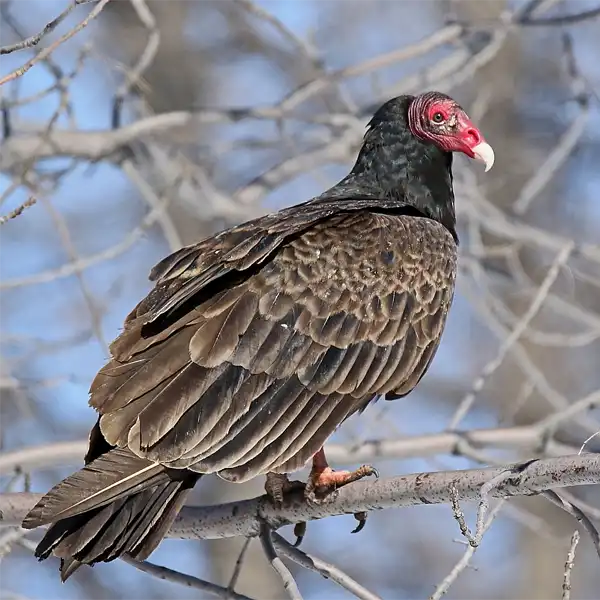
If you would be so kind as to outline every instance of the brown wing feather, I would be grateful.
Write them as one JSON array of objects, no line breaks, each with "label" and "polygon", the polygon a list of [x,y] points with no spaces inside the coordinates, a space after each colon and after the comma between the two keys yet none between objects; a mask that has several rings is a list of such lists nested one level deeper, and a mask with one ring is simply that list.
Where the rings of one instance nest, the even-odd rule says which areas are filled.
[{"label": "brown wing feather", "polygon": [[151,270],[150,279],[157,282],[156,288],[128,315],[126,325],[141,317],[148,323],[174,310],[219,279],[258,266],[285,242],[316,225],[339,217],[342,210],[346,213],[382,208],[389,211],[400,210],[408,205],[405,201],[364,196],[353,198],[343,197],[343,208],[339,198],[333,193],[329,192],[308,202],[279,211],[242,224],[190,246],[185,247],[162,260]]},{"label": "brown wing feather", "polygon": [[[431,219],[360,212],[336,215],[292,238],[288,237],[315,219],[309,207],[305,212],[278,220],[263,218],[261,236],[251,223],[176,253],[158,265],[152,275],[158,282],[153,292],[129,315],[124,332],[113,344],[114,359],[100,372],[92,386],[91,404],[100,410],[100,430],[111,444],[128,447],[138,456],[179,468],[218,473],[225,478],[240,481],[268,471],[283,471],[303,466],[341,422],[380,394],[404,395],[412,389],[425,372],[435,352],[452,297],[455,272],[455,244],[450,232]],[[253,266],[245,276],[227,280],[227,287],[202,294],[216,279]],[[195,301],[187,307],[181,305],[194,296]],[[260,261],[280,246],[267,262]]]}]

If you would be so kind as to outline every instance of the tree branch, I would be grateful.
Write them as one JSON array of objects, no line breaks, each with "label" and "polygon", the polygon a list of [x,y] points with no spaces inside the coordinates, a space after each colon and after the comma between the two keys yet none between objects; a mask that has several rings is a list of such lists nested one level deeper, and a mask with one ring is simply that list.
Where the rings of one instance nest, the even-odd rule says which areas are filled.
[{"label": "tree branch", "polygon": [[22,214],[26,208],[33,206],[37,201],[36,197],[31,197],[19,206],[7,214],[0,217],[0,226],[11,220],[16,218]]},{"label": "tree branch", "polygon": [[[537,425],[445,432],[386,440],[363,440],[355,444],[326,444],[327,455],[332,464],[339,465],[370,462],[379,459],[404,459],[449,454],[461,454],[461,448],[466,446],[477,449],[509,449],[529,454],[535,453],[543,448],[546,456],[559,456],[578,453],[579,448],[551,440],[546,440],[546,429]],[[88,440],[77,440],[29,447],[0,453],[0,475],[11,475],[16,469],[24,472],[40,469],[79,464],[87,451]]]},{"label": "tree branch", "polygon": [[284,109],[276,106],[267,108],[211,109],[206,109],[195,111],[175,111],[151,116],[112,130],[74,130],[55,128],[46,134],[41,130],[30,131],[12,136],[5,140],[0,151],[0,171],[10,171],[25,161],[64,157],[93,161],[104,159],[116,161],[119,157],[119,153],[135,142],[139,142],[151,135],[161,134],[177,128],[185,128],[197,124],[233,123],[245,119],[269,120],[292,119],[326,125],[338,125],[357,120],[346,115],[335,115],[306,117],[294,116]]},{"label": "tree branch", "polygon": [[[574,486],[600,484],[600,454],[583,454],[544,459],[538,459],[506,467],[420,473],[366,482],[357,482],[338,490],[336,498],[328,503],[317,505],[307,503],[301,494],[288,497],[281,508],[276,508],[265,495],[247,500],[206,507],[185,507],[170,531],[170,537],[185,539],[217,539],[241,536],[258,536],[261,526],[264,522],[274,529],[287,525],[329,517],[388,508],[428,504],[451,503],[453,498],[462,501],[481,499],[481,487],[510,469],[512,475],[502,480],[492,490],[486,490],[489,497],[534,495],[552,489]],[[40,498],[40,494],[26,493],[0,494],[0,526],[17,526]]]},{"label": "tree branch", "polygon": [[245,595],[239,594],[232,590],[209,582],[188,574],[181,573],[178,571],[146,561],[136,561],[128,556],[124,556],[123,560],[135,568],[143,572],[151,575],[159,579],[182,585],[189,588],[196,589],[200,591],[225,600],[253,600]]},{"label": "tree branch", "polygon": [[[99,0],[94,8],[90,12],[87,17],[57,40],[47,47],[42,50],[35,56],[26,63],[14,71],[5,76],[0,79],[0,86],[21,76],[34,66],[35,64],[48,58],[58,47],[78,33],[87,26],[94,19],[99,15],[109,1],[110,0]],[[87,3],[87,0],[81,1],[75,0],[73,4],[75,5]],[[9,52],[20,48],[8,47]],[[39,39],[44,33],[43,31]]]},{"label": "tree branch", "polygon": [[381,598],[368,590],[354,580],[340,569],[334,565],[330,564],[319,558],[304,552],[291,544],[277,533],[273,533],[272,536],[274,545],[279,554],[283,555],[290,560],[307,569],[311,570],[336,583],[361,600],[381,600]]},{"label": "tree branch", "polygon": [[267,523],[261,523],[259,537],[265,554],[267,559],[273,568],[281,578],[283,586],[287,593],[290,600],[303,600],[302,596],[294,578],[289,570],[278,555],[275,549],[272,538],[272,531],[270,527]]},{"label": "tree branch", "polygon": [[571,25],[594,19],[600,16],[600,6],[592,9],[578,13],[554,16],[555,17],[542,17],[533,19],[529,16],[520,19],[518,23],[523,26],[560,26]]}]

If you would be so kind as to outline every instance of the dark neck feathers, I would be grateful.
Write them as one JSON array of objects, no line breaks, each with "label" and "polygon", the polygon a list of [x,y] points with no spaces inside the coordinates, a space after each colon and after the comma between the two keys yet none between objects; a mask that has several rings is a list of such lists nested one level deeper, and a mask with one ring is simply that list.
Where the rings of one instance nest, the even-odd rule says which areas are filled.
[{"label": "dark neck feathers", "polygon": [[350,174],[331,190],[337,196],[361,194],[380,197],[383,206],[387,199],[403,202],[424,215],[440,222],[456,237],[456,224],[452,178],[452,154],[442,150],[432,143],[417,137],[411,132],[408,119],[408,109],[413,97],[405,96],[386,103],[376,112],[368,127],[360,153]]}]

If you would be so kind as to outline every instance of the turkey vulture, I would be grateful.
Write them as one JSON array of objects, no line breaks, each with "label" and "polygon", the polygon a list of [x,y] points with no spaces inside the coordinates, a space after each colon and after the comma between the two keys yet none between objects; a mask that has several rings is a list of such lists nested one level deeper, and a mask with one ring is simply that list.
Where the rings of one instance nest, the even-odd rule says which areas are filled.
[{"label": "turkey vulture", "polygon": [[488,171],[494,162],[493,150],[454,99],[437,92],[393,98],[378,109],[369,124],[355,166],[343,180],[311,201],[236,226],[168,256],[152,269],[153,289],[126,318],[123,331],[111,345],[111,358],[91,383],[90,403],[100,415],[91,432],[84,468],[59,483],[39,501],[22,523],[26,529],[52,524],[35,552],[41,560],[53,553],[61,559],[61,577],[65,581],[80,565],[112,560],[124,554],[145,560],[163,538],[192,488],[203,474],[216,473],[227,481],[242,482],[259,475],[267,475],[267,491],[278,502],[289,483],[285,475],[314,460],[306,494],[338,487],[375,471],[367,466],[352,472],[330,470],[321,447],[343,420],[364,409],[375,397],[398,398],[408,394],[424,375],[438,347],[454,291],[457,256],[457,239],[451,166],[453,151],[484,162]]}]

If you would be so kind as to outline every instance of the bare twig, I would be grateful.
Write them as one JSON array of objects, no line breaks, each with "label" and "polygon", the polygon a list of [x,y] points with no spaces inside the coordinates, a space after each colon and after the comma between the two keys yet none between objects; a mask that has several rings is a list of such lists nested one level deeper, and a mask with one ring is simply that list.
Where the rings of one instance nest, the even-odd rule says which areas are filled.
[{"label": "bare twig", "polygon": [[285,590],[291,600],[302,600],[302,596],[291,573],[277,554],[271,536],[271,527],[266,523],[262,523],[260,527],[260,532],[259,536],[265,555],[273,568],[281,578]]},{"label": "bare twig", "polygon": [[[67,69],[62,62],[72,46],[54,50],[83,28],[108,2],[96,2],[82,24],[73,9],[85,0],[66,0],[64,10],[35,35],[23,30],[2,3],[2,17],[17,43],[0,48],[0,55],[28,51],[34,58],[0,81],[12,83],[0,88],[1,129],[0,168],[7,182],[0,194],[0,204],[24,192],[47,204],[52,218],[34,220],[39,234],[26,239],[29,248],[50,252],[37,271],[11,260],[11,278],[0,281],[1,292],[35,306],[36,283],[59,282],[40,291],[48,292],[70,290],[83,291],[98,337],[101,308],[105,326],[118,327],[117,312],[125,309],[112,293],[127,275],[108,262],[132,249],[127,258],[136,259],[134,245],[156,229],[172,251],[187,242],[197,223],[202,235],[258,215],[278,204],[307,200],[299,181],[313,178],[317,192],[335,181],[338,166],[353,162],[374,108],[394,95],[437,89],[464,98],[465,84],[477,95],[468,112],[494,145],[502,132],[490,115],[504,118],[517,99],[498,96],[496,84],[505,74],[498,72],[523,37],[534,35],[529,26],[568,26],[596,17],[600,8],[560,16],[559,0],[532,0],[484,12],[495,16],[471,19],[469,8],[440,27],[420,28],[406,47],[384,38],[353,62],[328,64],[332,48],[321,33],[302,33],[296,22],[252,0],[235,0],[246,13],[215,10],[219,18],[261,28],[260,49],[253,35],[250,52],[268,60],[272,43],[288,70],[272,89],[283,90],[277,100],[265,106],[220,107],[229,100],[229,84],[208,87],[215,107],[154,114],[144,98],[146,73],[176,75],[178,64],[163,61],[174,40],[164,35],[162,6],[147,0],[129,0],[137,34],[117,50],[134,51],[116,73],[115,63],[92,45],[92,28],[87,29],[82,50],[71,52]],[[147,562],[133,565],[155,576],[222,598],[247,598],[235,591],[252,537],[258,537],[292,597],[299,597],[298,587],[281,559],[320,574],[362,600],[378,599],[339,567],[295,548],[274,531],[289,524],[403,506],[449,502],[467,545],[464,555],[431,596],[439,599],[467,568],[498,510],[552,544],[564,543],[542,515],[533,514],[538,505],[505,501],[510,496],[541,495],[578,520],[600,553],[599,508],[581,500],[566,487],[600,483],[600,464],[596,449],[600,426],[591,409],[598,405],[598,385],[578,379],[574,387],[549,365],[586,363],[581,372],[588,373],[600,339],[600,317],[595,300],[600,286],[600,248],[585,220],[556,222],[524,212],[535,202],[553,208],[552,190],[571,174],[560,166],[568,163],[593,120],[586,119],[593,90],[575,59],[574,45],[587,42],[557,30],[543,33],[563,40],[568,75],[567,94],[579,104],[579,111],[553,146],[545,149],[531,127],[523,138],[534,155],[545,157],[533,175],[526,160],[514,173],[502,169],[502,143],[498,147],[498,168],[483,186],[476,172],[455,165],[454,177],[462,252],[459,289],[497,348],[476,381],[420,388],[429,404],[452,402],[464,390],[468,390],[447,431],[408,436],[403,403],[379,403],[343,428],[346,443],[327,443],[328,458],[335,467],[393,459],[426,458],[428,472],[346,486],[330,504],[308,506],[301,496],[291,496],[277,509],[264,496],[210,507],[185,507],[169,535],[187,539],[245,538],[227,588]],[[39,358],[68,351],[82,342],[69,335],[50,343],[47,330],[23,336],[21,322],[10,315],[2,341],[6,349],[0,388],[20,413],[38,419],[36,394],[66,382],[87,385],[89,360],[81,373],[35,375]],[[19,523],[39,495],[13,491],[36,470],[81,464],[88,440],[73,442],[1,449],[0,472],[7,480],[0,498],[0,554],[35,546]],[[149,209],[130,226],[120,218],[109,242],[80,254],[74,228],[100,206],[81,193],[68,207],[62,194],[85,169],[84,176],[101,169],[133,184]],[[517,386],[482,421],[473,410],[475,399],[494,371],[502,386],[506,370]],[[96,76],[99,61],[105,98],[92,123],[74,91],[79,76]],[[448,454],[494,468],[449,472]],[[570,598],[571,572],[578,539],[574,535],[564,573],[563,598]],[[111,280],[110,300],[98,297],[98,271]],[[19,76],[36,64],[43,67],[43,82]],[[465,367],[470,369],[480,346],[464,345]],[[502,186],[511,187],[508,205],[490,194]],[[473,502],[477,511],[471,529],[464,514],[465,502]],[[33,203],[32,199],[0,219],[2,225]],[[554,259],[541,284],[533,272]],[[573,289],[553,284],[565,272]],[[214,49],[202,39],[202,61]],[[219,43],[218,59],[230,50],[229,42]],[[16,247],[17,241],[6,227],[8,243]],[[496,428],[488,417],[501,413]],[[60,38],[64,24],[75,27]],[[184,15],[197,18],[197,7]],[[539,460],[507,465],[536,456]],[[69,263],[60,264],[63,248]]]},{"label": "bare twig", "polygon": [[523,18],[519,21],[520,25],[529,26],[550,26],[571,25],[594,19],[600,15],[600,7],[587,10],[579,13],[562,15],[553,17],[540,17],[533,19],[529,17]]},{"label": "bare twig", "polygon": [[146,70],[150,67],[158,52],[160,44],[160,32],[155,18],[145,0],[130,0],[133,7],[140,21],[148,31],[148,38],[145,47],[134,66],[126,71],[126,80],[116,91],[113,103],[113,108],[112,125],[113,129],[120,126],[122,105],[127,95],[133,88],[139,84]]},{"label": "bare twig", "polygon": [[32,196],[18,207],[11,211],[6,215],[0,217],[0,225],[4,224],[10,220],[15,218],[21,215],[26,208],[33,206],[37,202],[36,198]]},{"label": "bare twig", "polygon": [[589,98],[584,87],[586,87],[575,60],[572,40],[570,36],[563,34],[563,45],[566,63],[566,69],[571,81],[571,91],[580,108],[579,113],[541,166],[536,170],[534,175],[522,189],[512,208],[515,214],[522,215],[527,211],[532,202],[552,179],[557,171],[571,155],[584,132],[589,113]]},{"label": "bare twig", "polygon": [[146,561],[137,561],[125,555],[123,560],[140,571],[147,573],[159,579],[172,582],[190,588],[196,589],[200,591],[225,600],[253,600],[245,595],[236,593],[232,590],[203,580],[191,575],[181,573],[178,571]]},{"label": "bare twig", "polygon": [[[0,47],[0,55],[10,54],[10,53],[21,50],[34,47],[47,35],[56,29],[72,11],[75,8],[79,5],[93,1],[91,0],[74,0],[67,8],[54,19],[47,24],[45,26],[40,32],[21,41],[16,43]],[[3,6],[0,12],[3,12],[7,9]]]},{"label": "bare twig", "polygon": [[75,27],[70,30],[49,46],[41,51],[26,63],[14,71],[0,79],[0,86],[23,75],[37,63],[43,60],[52,54],[56,49],[83,29],[94,19],[99,15],[109,1],[110,0],[100,0],[90,12],[87,17],[83,20]]},{"label": "bare twig", "polygon": [[361,600],[382,600],[377,596],[355,581],[348,575],[339,568],[301,550],[291,544],[277,533],[273,533],[272,537],[275,547],[279,553],[285,556],[303,567],[318,573],[324,577],[333,581],[348,591]]},{"label": "bare twig", "polygon": [[562,600],[570,600],[571,594],[571,574],[573,567],[575,558],[576,548],[580,540],[580,536],[579,531],[575,530],[571,538],[570,547],[568,553],[563,576],[562,595]]},{"label": "bare twig", "polygon": [[59,268],[33,275],[6,281],[0,284],[0,289],[6,289],[41,283],[45,283],[69,276],[102,262],[115,258],[125,252],[134,245],[159,218],[170,202],[172,198],[166,197],[147,214],[138,226],[131,230],[119,243],[93,255],[66,264]]},{"label": "bare twig", "polygon": [[234,2],[250,13],[263,21],[269,23],[272,27],[278,31],[280,35],[295,47],[301,54],[307,58],[310,63],[314,65],[318,63],[319,59],[316,49],[306,41],[298,36],[278,18],[272,13],[260,6],[250,0],[234,0]]},{"label": "bare twig", "polygon": [[451,493],[451,503],[454,517],[458,523],[462,534],[467,540],[471,547],[476,548],[480,545],[483,535],[489,525],[486,525],[487,521],[485,520],[489,510],[489,498],[490,492],[502,483],[514,476],[514,472],[510,469],[500,473],[481,486],[480,493],[480,498],[477,512],[475,533],[473,534],[466,523],[464,514],[461,509],[458,499],[458,492],[453,485],[450,491]]},{"label": "bare twig", "polygon": [[564,510],[582,524],[587,533],[589,534],[598,555],[600,558],[600,534],[589,518],[581,509],[577,504],[567,500],[564,496],[553,490],[547,490],[541,495],[560,508]]},{"label": "bare twig", "polygon": [[456,429],[472,406],[478,394],[484,386],[487,380],[500,366],[508,353],[521,336],[531,321],[539,311],[548,295],[549,290],[556,280],[561,269],[567,261],[574,249],[574,242],[568,242],[561,250],[556,257],[538,291],[527,310],[508,336],[501,345],[495,357],[484,366],[479,377],[474,382],[470,393],[465,396],[452,418],[448,426],[449,431]]},{"label": "bare twig", "polygon": [[[456,564],[450,572],[436,588],[434,592],[428,600],[440,600],[459,576],[468,566],[478,546],[469,544],[460,560]],[[500,501],[490,512],[489,516],[482,525],[481,536],[487,531],[503,505]]]},{"label": "bare twig", "polygon": [[246,553],[249,547],[252,538],[249,537],[245,539],[235,564],[228,586],[228,590],[234,590],[240,575]]}]

